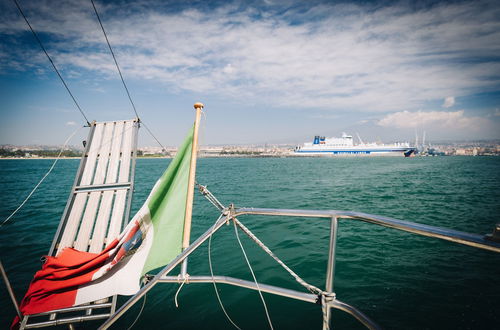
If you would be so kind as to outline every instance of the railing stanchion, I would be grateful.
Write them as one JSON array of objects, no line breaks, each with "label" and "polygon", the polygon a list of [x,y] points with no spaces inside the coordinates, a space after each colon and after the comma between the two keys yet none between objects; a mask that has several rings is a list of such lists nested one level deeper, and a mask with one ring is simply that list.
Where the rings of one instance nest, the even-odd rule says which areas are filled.
[{"label": "railing stanchion", "polygon": [[20,311],[18,303],[13,290],[11,286],[10,282],[4,269],[3,265],[0,260],[0,271],[4,281],[9,294],[17,314],[20,319],[24,318],[23,317]]},{"label": "railing stanchion", "polygon": [[[327,270],[326,277],[326,292],[333,294],[334,283],[335,269],[335,259],[337,238],[338,224],[338,219],[335,215],[331,218],[330,233],[330,237],[329,250]],[[329,327],[331,316],[331,309],[327,303],[325,299],[323,299],[324,309],[323,318],[324,316],[323,329],[325,330],[329,329]]]}]

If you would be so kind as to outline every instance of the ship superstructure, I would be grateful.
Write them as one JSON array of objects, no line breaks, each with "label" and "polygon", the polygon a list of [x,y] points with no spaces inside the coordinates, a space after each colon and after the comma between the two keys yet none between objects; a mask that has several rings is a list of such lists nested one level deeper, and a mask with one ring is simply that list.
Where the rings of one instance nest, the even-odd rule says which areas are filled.
[{"label": "ship superstructure", "polygon": [[343,132],[342,137],[338,138],[337,137],[327,138],[323,136],[315,136],[313,142],[309,142],[305,143],[301,146],[295,147],[294,154],[313,155],[353,155],[376,156],[403,156],[408,157],[415,153],[415,147],[410,147],[409,142],[399,142],[391,144],[371,143],[363,143],[360,139],[360,143],[355,144],[352,136]]}]

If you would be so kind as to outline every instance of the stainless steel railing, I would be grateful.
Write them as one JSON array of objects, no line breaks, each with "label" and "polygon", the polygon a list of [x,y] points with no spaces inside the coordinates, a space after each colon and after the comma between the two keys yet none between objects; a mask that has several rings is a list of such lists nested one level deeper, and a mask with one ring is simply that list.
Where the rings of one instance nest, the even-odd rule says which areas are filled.
[{"label": "stainless steel railing", "polygon": [[[291,216],[296,217],[323,218],[331,218],[329,252],[326,279],[325,291],[329,293],[333,294],[334,290],[335,264],[335,254],[339,219],[351,219],[408,232],[418,235],[437,238],[461,244],[496,252],[500,252],[500,232],[498,224],[491,235],[479,235],[438,227],[416,223],[380,216],[357,212],[330,210],[306,210],[284,209],[250,208],[237,208],[233,210],[234,218],[241,215]],[[355,308],[336,299],[322,303],[323,311],[323,329],[328,329],[331,317],[330,309],[333,308],[339,309],[349,313],[370,329],[378,328],[378,325],[372,321],[365,315]]]},{"label": "stainless steel railing", "polygon": [[321,218],[329,218],[331,222],[328,262],[327,268],[325,290],[326,294],[321,297],[283,288],[262,284],[257,285],[248,281],[222,276],[191,276],[190,281],[197,283],[218,282],[253,289],[260,287],[264,291],[270,293],[310,302],[317,302],[320,298],[323,310],[323,329],[329,329],[331,314],[330,309],[334,308],[347,312],[370,329],[378,329],[378,325],[356,308],[337,299],[334,294],[335,262],[335,255],[338,227],[338,220],[343,219],[351,219],[413,233],[419,235],[437,238],[461,244],[496,252],[500,252],[500,242],[498,230],[490,237],[448,229],[363,213],[332,210],[305,210],[283,209],[253,208],[235,208],[231,205],[228,209],[215,199],[214,205],[223,213],[224,217],[220,219],[168,265],[156,275],[134,296],[103,324],[102,329],[107,328],[157,283],[168,283],[177,282],[183,278],[167,276],[170,271],[182,262],[226,222],[243,215],[289,216],[296,217]]},{"label": "stainless steel railing", "polygon": [[409,232],[423,236],[433,237],[465,245],[471,246],[496,252],[500,252],[500,242],[487,238],[487,235],[479,235],[438,227],[395,219],[386,217],[357,212],[330,210],[305,210],[283,209],[251,208],[237,208],[235,211],[235,216],[247,214],[259,215],[280,216],[310,217],[323,218],[352,219]]}]

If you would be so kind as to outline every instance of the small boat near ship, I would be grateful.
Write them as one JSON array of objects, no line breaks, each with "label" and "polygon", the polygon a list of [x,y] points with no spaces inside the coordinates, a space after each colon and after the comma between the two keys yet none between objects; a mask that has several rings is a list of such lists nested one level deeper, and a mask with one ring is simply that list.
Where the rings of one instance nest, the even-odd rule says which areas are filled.
[{"label": "small boat near ship", "polygon": [[327,138],[323,136],[315,136],[313,142],[306,142],[301,146],[297,146],[294,151],[294,154],[299,155],[316,155],[363,156],[402,156],[409,157],[415,154],[416,148],[410,146],[408,142],[399,142],[391,144],[369,143],[363,143],[360,138],[360,144],[355,144],[352,136],[345,133],[343,133],[341,138]]}]

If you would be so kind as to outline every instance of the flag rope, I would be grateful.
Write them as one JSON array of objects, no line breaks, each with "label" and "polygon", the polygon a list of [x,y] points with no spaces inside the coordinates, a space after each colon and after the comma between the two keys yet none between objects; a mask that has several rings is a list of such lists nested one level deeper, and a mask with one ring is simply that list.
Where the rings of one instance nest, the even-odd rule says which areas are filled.
[{"label": "flag rope", "polygon": [[174,300],[176,308],[180,307],[179,306],[178,301],[178,295],[185,283],[188,282],[189,274],[186,274],[184,277],[183,281],[177,291],[174,297]]}]

